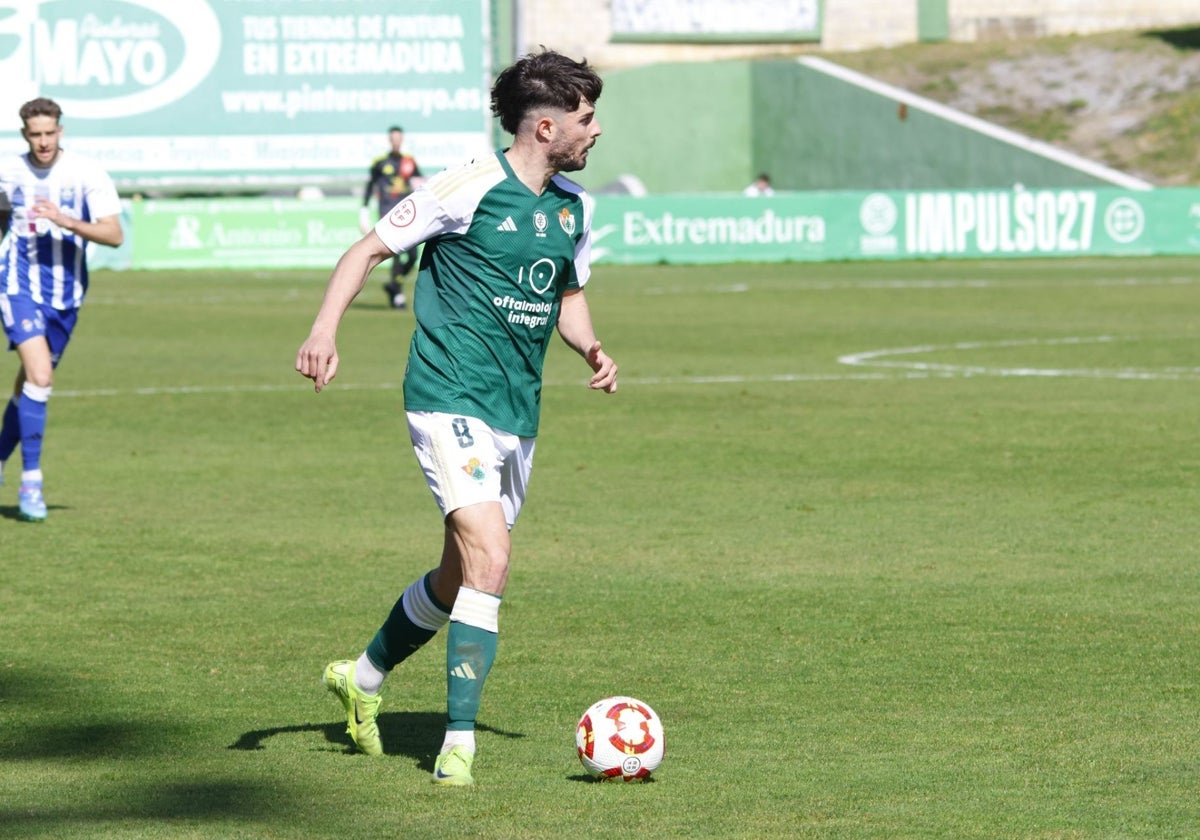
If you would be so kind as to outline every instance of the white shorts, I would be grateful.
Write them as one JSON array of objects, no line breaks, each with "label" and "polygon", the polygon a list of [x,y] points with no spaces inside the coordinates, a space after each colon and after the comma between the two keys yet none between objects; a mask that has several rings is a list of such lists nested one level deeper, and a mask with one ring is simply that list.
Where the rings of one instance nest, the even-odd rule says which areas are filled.
[{"label": "white shorts", "polygon": [[435,499],[444,517],[456,509],[483,502],[500,502],[508,527],[513,527],[523,504],[532,468],[535,440],[497,431],[478,418],[436,412],[408,411],[406,415],[414,451]]}]

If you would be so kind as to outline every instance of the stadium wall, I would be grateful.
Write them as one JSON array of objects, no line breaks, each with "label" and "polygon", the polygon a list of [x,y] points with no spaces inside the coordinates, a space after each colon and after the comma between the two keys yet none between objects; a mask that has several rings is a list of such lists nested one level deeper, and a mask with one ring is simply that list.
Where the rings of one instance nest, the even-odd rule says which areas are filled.
[{"label": "stadium wall", "polygon": [[599,113],[605,132],[578,178],[588,188],[598,191],[627,173],[636,176],[650,193],[740,191],[759,172],[769,172],[777,190],[933,189],[1091,186],[1149,188],[1149,184],[868,78],[814,56],[797,59],[658,65],[607,73]]},{"label": "stadium wall", "polygon": [[[1121,29],[1166,28],[1200,24],[1200,8],[1194,0],[1047,0],[822,0],[820,30],[816,37],[761,43],[738,41],[736,37],[687,41],[668,37],[631,43],[614,37],[613,0],[495,0],[501,3],[515,3],[518,8],[517,47],[523,50],[544,44],[576,56],[584,56],[607,70],[653,63],[698,62],[778,55],[787,50],[852,51],[901,45],[922,40],[972,41],[999,38],[1092,33]],[[944,37],[929,27],[928,20],[944,18]],[[695,0],[668,0],[684,8]]]}]

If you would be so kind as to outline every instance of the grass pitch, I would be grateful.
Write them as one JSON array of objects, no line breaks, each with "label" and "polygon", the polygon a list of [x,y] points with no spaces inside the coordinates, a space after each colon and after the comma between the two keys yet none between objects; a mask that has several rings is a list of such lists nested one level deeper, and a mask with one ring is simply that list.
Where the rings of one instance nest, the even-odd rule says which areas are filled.
[{"label": "grass pitch", "polygon": [[[2,837],[798,838],[1188,838],[1200,834],[1200,691],[1197,442],[1200,260],[1181,259],[601,268],[588,292],[600,336],[622,369],[617,396],[588,392],[586,366],[558,343],[550,353],[535,477],[514,541],[514,568],[502,611],[500,652],[483,700],[475,789],[446,791],[428,783],[444,708],[443,638],[402,666],[385,685],[382,760],[351,754],[339,708],[318,681],[325,662],[358,654],[406,584],[437,561],[441,525],[407,443],[400,387],[412,315],[390,311],[374,281],[343,322],[340,377],[318,397],[291,367],[323,293],[325,272],[100,274],[57,379],[45,449],[49,521],[39,526],[16,521],[14,460],[0,500],[0,829]],[[574,723],[591,701],[616,692],[641,697],[663,716],[668,753],[652,784],[589,783],[573,753]]]}]

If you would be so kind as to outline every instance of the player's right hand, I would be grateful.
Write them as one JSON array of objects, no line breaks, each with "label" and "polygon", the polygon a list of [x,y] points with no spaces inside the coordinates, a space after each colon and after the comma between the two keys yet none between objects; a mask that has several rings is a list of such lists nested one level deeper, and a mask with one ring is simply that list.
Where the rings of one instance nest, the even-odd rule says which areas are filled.
[{"label": "player's right hand", "polygon": [[359,216],[359,224],[360,232],[365,235],[374,227],[371,218],[370,212],[367,206],[360,207]]},{"label": "player's right hand", "polygon": [[311,335],[299,349],[296,358],[295,369],[306,377],[314,381],[315,392],[319,393],[336,375],[338,366],[338,355],[333,340],[321,335]]}]

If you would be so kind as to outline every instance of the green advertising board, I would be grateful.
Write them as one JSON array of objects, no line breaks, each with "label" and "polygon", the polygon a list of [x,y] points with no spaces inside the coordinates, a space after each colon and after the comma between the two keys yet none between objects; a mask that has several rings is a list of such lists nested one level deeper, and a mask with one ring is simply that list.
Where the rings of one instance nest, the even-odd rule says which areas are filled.
[{"label": "green advertising board", "polygon": [[25,0],[0,4],[0,150],[23,151],[17,114],[20,104],[38,95],[56,99],[64,110],[65,144],[102,162],[119,182],[145,188],[169,183],[281,182],[364,173],[372,158],[386,151],[386,128],[397,123],[409,134],[406,150],[432,171],[470,157],[491,143],[486,93],[489,77],[488,0],[122,0]]},{"label": "green advertising board", "polygon": [[948,258],[998,258],[1200,253],[1200,191],[1190,188],[1137,191],[1117,189],[1016,189],[1010,190],[807,193],[778,194],[768,198],[716,195],[642,197],[600,196],[594,227],[596,261],[622,263],[695,263]]},{"label": "green advertising board", "polygon": [[305,201],[289,199],[230,199],[147,200],[132,204],[132,246],[131,265],[135,268],[211,268],[332,267],[342,252],[361,236],[358,226],[358,210],[362,202],[351,198]]},{"label": "green advertising board", "polygon": [[[593,259],[599,264],[783,262],[849,260],[1111,256],[1200,253],[1200,189],[1173,188],[1150,191],[1111,189],[1022,189],[997,191],[793,193],[760,198],[721,194],[636,197],[599,194],[593,226]],[[135,202],[130,206],[131,268],[333,266],[342,252],[360,236],[357,226],[358,201],[348,198],[311,201],[288,199],[156,200]]]}]

